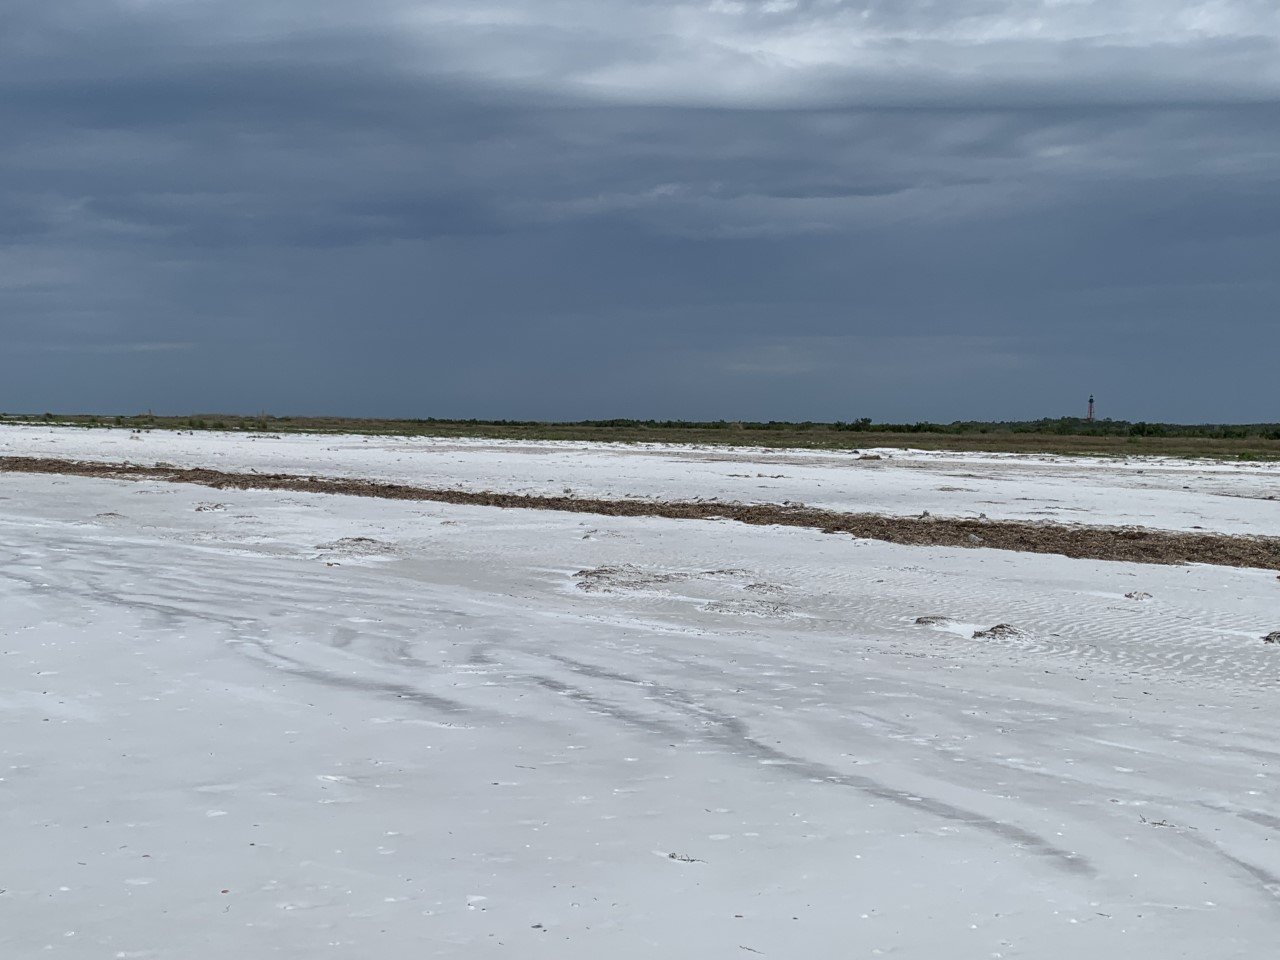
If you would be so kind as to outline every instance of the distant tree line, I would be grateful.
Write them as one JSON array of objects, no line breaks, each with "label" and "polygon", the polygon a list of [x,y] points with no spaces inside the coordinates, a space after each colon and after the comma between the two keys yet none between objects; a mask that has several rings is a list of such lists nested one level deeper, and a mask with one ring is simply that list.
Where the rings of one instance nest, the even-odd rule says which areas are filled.
[{"label": "distant tree line", "polygon": [[86,426],[123,426],[137,429],[230,430],[266,431],[271,430],[349,429],[376,432],[440,428],[455,430],[486,428],[498,430],[616,431],[620,434],[664,433],[684,431],[712,432],[845,433],[967,435],[1007,435],[1030,434],[1056,436],[1245,439],[1253,438],[1280,440],[1280,423],[1230,424],[1182,424],[1104,419],[1091,421],[1080,417],[1048,418],[1026,421],[876,422],[866,416],[848,421],[709,421],[614,419],[567,421],[452,419],[444,418],[372,419],[274,416],[264,413],[253,416],[214,415],[158,416],[149,413],[132,416],[58,415],[0,415],[0,419],[23,422],[38,420]]},{"label": "distant tree line", "polygon": [[562,427],[671,430],[824,431],[882,433],[929,433],[949,435],[984,434],[1046,434],[1064,436],[1115,436],[1192,437],[1238,439],[1253,437],[1280,439],[1280,423],[1234,424],[1183,424],[1105,419],[1090,421],[1083,418],[1045,418],[1028,421],[956,421],[949,423],[922,421],[908,423],[880,422],[865,417],[850,421],[702,421],[613,419],[551,422],[524,420],[459,420],[424,418],[410,422],[425,424],[503,427]]}]

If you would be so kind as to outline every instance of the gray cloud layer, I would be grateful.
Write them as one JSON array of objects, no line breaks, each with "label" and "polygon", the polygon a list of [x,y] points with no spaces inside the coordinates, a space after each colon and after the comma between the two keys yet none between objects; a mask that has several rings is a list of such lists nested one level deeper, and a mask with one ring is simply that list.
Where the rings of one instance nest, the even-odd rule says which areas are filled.
[{"label": "gray cloud layer", "polygon": [[480,0],[249,3],[238,0],[9,1],[0,18],[0,316],[6,338],[0,406],[12,409],[208,409],[518,417],[652,416],[798,418],[1016,417],[1071,412],[1093,390],[1113,415],[1153,419],[1280,419],[1273,392],[1280,235],[1280,7],[1263,1],[955,2]]}]

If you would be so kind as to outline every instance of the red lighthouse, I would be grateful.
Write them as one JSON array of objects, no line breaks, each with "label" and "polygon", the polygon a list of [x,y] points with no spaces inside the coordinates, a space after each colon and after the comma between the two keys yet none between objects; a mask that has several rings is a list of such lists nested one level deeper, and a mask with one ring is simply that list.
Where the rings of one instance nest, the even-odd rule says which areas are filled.
[{"label": "red lighthouse", "polygon": [[1090,395],[1088,402],[1088,409],[1087,420],[1091,423],[1094,419],[1094,396]]}]

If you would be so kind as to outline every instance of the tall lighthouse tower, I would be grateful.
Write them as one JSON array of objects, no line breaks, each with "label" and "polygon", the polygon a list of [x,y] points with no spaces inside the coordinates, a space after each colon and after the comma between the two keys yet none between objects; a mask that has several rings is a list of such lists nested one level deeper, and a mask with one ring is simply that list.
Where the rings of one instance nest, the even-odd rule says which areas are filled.
[{"label": "tall lighthouse tower", "polygon": [[1088,409],[1087,420],[1090,422],[1094,421],[1094,407],[1095,403],[1094,396],[1091,394],[1088,401]]}]

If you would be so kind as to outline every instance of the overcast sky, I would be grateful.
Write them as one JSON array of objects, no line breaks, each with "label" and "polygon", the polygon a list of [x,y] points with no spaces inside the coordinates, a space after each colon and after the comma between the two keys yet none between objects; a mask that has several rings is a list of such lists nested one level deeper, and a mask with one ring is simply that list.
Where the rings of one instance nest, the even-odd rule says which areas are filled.
[{"label": "overcast sky", "polygon": [[207,411],[524,418],[999,419],[1082,413],[1090,391],[1114,418],[1204,421],[1280,419],[1280,3],[1261,0],[2,0],[0,33],[0,410]]}]

